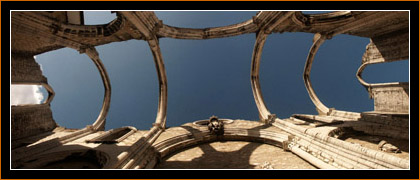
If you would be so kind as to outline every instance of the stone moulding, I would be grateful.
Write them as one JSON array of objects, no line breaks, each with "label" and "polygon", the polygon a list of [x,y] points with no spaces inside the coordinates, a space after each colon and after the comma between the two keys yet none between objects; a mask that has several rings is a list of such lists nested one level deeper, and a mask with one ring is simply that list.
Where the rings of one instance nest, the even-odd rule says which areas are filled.
[{"label": "stone moulding", "polygon": [[253,20],[247,20],[247,21],[240,23],[232,25],[227,26],[210,28],[200,29],[187,28],[175,27],[163,24],[162,27],[157,30],[157,35],[161,37],[165,37],[179,39],[205,39],[220,38],[240,35],[249,33],[253,33],[258,30],[258,27],[254,24]]},{"label": "stone moulding", "polygon": [[336,153],[335,156],[340,156],[352,159],[358,163],[363,164],[360,166],[353,166],[353,168],[362,169],[368,167],[376,169],[399,168],[409,168],[409,161],[404,159],[399,158],[382,152],[369,149],[365,147],[347,142],[326,135],[315,133],[317,132],[311,133],[307,128],[301,127],[279,119],[277,119],[273,125],[297,137],[294,141],[298,141],[301,139],[305,140],[313,146],[317,146],[323,150],[331,150],[335,149]]}]

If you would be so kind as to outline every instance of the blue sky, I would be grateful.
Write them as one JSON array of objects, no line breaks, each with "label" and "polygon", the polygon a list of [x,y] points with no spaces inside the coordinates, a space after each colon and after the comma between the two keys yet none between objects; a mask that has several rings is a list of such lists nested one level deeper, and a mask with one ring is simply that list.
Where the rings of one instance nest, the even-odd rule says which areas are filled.
[{"label": "blue sky", "polygon": [[[258,113],[251,90],[250,73],[251,58],[256,34],[248,34],[227,38],[203,40],[185,40],[160,38],[160,46],[164,60],[168,79],[168,103],[167,126],[178,126],[188,122],[204,119],[214,115],[224,118],[258,120]],[[110,78],[112,89],[111,107],[107,118],[106,129],[110,129],[130,125],[140,129],[149,129],[156,118],[158,97],[158,81],[152,54],[146,42],[137,40],[131,40],[96,47],[107,70]],[[69,128],[81,128],[94,122],[101,108],[104,91],[100,76],[95,66],[87,56],[71,49],[65,48],[36,56],[36,61],[41,64],[44,73],[56,94],[51,104],[54,119],[59,125]],[[312,42],[313,34],[303,33],[277,33],[269,35],[263,51],[260,78],[264,99],[268,108],[279,117],[285,118],[298,113],[313,114],[317,113],[306,91],[302,77],[305,61]],[[345,35],[339,35],[321,45],[312,67],[311,80],[318,96],[326,106],[342,110],[360,112],[373,110],[373,100],[369,99],[367,91],[358,82],[355,75],[369,39]],[[202,28],[228,25],[248,20],[257,13],[252,11],[236,12],[156,12],[157,16],[166,24],[179,27]],[[409,61],[400,61],[391,63],[372,65],[365,69],[363,76],[366,81],[371,83],[386,82],[409,82]],[[100,24],[108,22],[114,18],[114,14],[103,12],[85,12],[85,24]]]}]

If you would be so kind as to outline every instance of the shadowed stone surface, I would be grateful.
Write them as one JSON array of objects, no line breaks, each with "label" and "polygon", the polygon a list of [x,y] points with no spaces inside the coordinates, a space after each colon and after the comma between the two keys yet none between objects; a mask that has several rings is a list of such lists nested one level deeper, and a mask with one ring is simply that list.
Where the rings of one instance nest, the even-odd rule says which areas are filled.
[{"label": "shadowed stone surface", "polygon": [[156,167],[158,169],[317,169],[291,152],[285,152],[280,148],[270,145],[251,142],[227,141],[225,142],[215,142],[207,144],[203,144],[183,151],[175,154],[171,156]]}]

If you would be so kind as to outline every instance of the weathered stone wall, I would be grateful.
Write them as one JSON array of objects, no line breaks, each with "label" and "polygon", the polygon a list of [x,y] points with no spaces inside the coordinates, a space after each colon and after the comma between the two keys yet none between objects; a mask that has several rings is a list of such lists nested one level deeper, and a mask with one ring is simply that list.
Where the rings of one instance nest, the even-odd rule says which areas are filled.
[{"label": "weathered stone wall", "polygon": [[374,107],[375,111],[386,112],[407,113],[409,112],[409,97],[408,93],[409,93],[408,83],[401,83],[401,86],[390,86],[378,87],[372,88],[372,93],[374,100]]},{"label": "weathered stone wall", "polygon": [[409,121],[408,114],[401,114],[399,115],[392,112],[389,114],[380,114],[376,111],[372,111],[374,112],[369,112],[361,113],[361,118],[357,121],[352,123],[352,128],[358,131],[362,131],[368,134],[377,135],[401,139],[409,139]]},{"label": "weathered stone wall", "polygon": [[403,29],[388,33],[380,36],[372,37],[372,42],[377,46],[375,47],[379,50],[380,54],[387,62],[392,61],[408,59],[409,57],[409,34],[408,29]]},{"label": "weathered stone wall", "polygon": [[366,51],[362,58],[362,63],[377,63],[388,62],[407,59],[409,58],[409,51],[408,42],[409,38],[408,30],[399,30],[401,31],[394,32],[380,36],[374,37],[371,39],[371,43],[367,47]]},{"label": "weathered stone wall", "polygon": [[15,83],[47,83],[47,78],[42,75],[42,70],[41,72],[40,66],[35,60],[32,54],[22,54],[12,53],[11,70],[11,76],[12,84]]},{"label": "weathered stone wall", "polygon": [[[408,29],[402,29],[395,31],[371,38],[371,43],[367,46],[366,51],[363,56],[361,70],[364,70],[365,65],[370,64],[383,63],[408,59],[409,57],[409,38]],[[379,112],[408,113],[409,111],[409,82],[391,83],[383,83],[371,84],[361,81],[364,86],[367,87],[370,94],[370,97],[374,99],[374,109]],[[359,76],[362,72],[358,72]]]},{"label": "weathered stone wall", "polygon": [[52,131],[57,125],[53,119],[51,110],[49,105],[43,104],[38,105],[18,106],[12,106],[11,111],[11,129],[12,139],[16,139],[36,135],[45,132]]},{"label": "weathered stone wall", "polygon": [[[57,125],[53,119],[51,110],[49,104],[40,104],[38,105],[12,106],[11,109],[11,123],[12,139],[17,139],[21,138],[35,135],[53,130]],[[12,84],[36,84],[47,83],[47,78],[43,75],[39,64],[35,60],[32,54],[26,53],[12,53],[11,70],[11,78]]]}]

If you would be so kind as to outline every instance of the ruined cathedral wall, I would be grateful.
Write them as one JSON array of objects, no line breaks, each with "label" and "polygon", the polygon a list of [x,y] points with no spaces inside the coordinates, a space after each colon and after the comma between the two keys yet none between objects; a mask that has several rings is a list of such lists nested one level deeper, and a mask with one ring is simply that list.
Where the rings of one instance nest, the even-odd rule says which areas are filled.
[{"label": "ruined cathedral wall", "polygon": [[12,54],[11,67],[11,75],[12,83],[27,83],[25,84],[32,83],[45,83],[47,82],[47,78],[42,75],[42,70],[41,72],[40,66],[35,60],[33,56],[34,55],[19,53],[21,54],[14,53]]},{"label": "ruined cathedral wall", "polygon": [[38,105],[18,106],[12,106],[11,115],[11,127],[12,139],[16,139],[35,135],[46,132],[51,131],[57,126],[52,116],[52,112],[49,105],[43,104]]},{"label": "ruined cathedral wall", "polygon": [[[53,118],[51,109],[49,104],[35,104],[31,105],[20,105],[11,107],[11,131],[12,139],[17,139],[36,135],[42,133],[46,132],[51,131],[57,126]],[[25,84],[30,85],[37,84],[39,85],[47,83],[47,78],[43,75],[39,64],[35,60],[32,54],[23,54],[12,53],[11,68],[11,78],[12,84]]]}]

